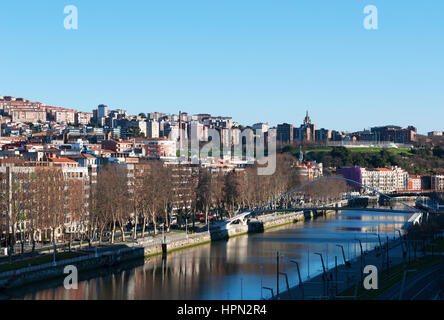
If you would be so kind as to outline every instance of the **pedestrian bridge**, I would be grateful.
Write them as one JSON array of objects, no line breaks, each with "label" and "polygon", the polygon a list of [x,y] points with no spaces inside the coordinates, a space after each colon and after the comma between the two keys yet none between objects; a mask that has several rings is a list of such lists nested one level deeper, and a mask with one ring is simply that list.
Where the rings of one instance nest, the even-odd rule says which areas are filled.
[{"label": "pedestrian bridge", "polygon": [[[417,217],[422,216],[421,210],[415,208],[395,198],[381,192],[380,191],[350,179],[339,177],[324,177],[309,182],[291,190],[288,192],[263,205],[250,210],[245,211],[227,220],[224,227],[228,229],[235,225],[244,225],[248,224],[249,218],[261,214],[268,214],[278,212],[289,212],[312,211],[328,211],[332,210],[339,211],[365,211],[376,212],[412,214],[413,220],[412,219],[413,224],[419,223],[422,221]],[[378,208],[356,207],[340,206],[336,204],[331,204],[307,207],[283,207],[277,204],[285,198],[291,198],[291,196],[295,194],[308,185],[325,180],[340,180],[355,184],[379,194],[381,196],[394,201],[402,205],[406,209],[390,208]]]}]

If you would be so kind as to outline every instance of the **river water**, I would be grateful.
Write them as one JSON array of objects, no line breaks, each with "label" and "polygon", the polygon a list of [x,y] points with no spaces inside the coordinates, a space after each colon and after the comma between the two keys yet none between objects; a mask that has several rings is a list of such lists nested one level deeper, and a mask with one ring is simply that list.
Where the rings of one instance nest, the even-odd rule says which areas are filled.
[{"label": "river water", "polygon": [[[335,266],[335,255],[339,264],[343,262],[341,250],[337,245],[343,245],[346,259],[354,258],[360,255],[359,238],[364,250],[370,250],[378,244],[378,233],[382,242],[399,236],[395,230],[402,227],[410,215],[398,213],[380,213],[361,211],[345,211],[315,220],[285,226],[270,230],[263,233],[237,237],[171,253],[164,261],[160,256],[148,259],[136,266],[129,265],[123,270],[103,272],[88,280],[79,281],[77,290],[68,290],[63,287],[63,279],[48,284],[32,286],[10,294],[9,298],[30,299],[199,299],[258,299],[271,297],[269,290],[261,290],[261,286],[276,289],[276,262],[277,250],[282,255],[280,259],[280,271],[287,273],[290,286],[298,284],[297,267],[290,260],[298,261],[303,280],[322,273],[322,264],[318,253],[322,253],[325,265],[331,268]],[[281,291],[286,288],[285,279],[281,276],[280,285]]]}]

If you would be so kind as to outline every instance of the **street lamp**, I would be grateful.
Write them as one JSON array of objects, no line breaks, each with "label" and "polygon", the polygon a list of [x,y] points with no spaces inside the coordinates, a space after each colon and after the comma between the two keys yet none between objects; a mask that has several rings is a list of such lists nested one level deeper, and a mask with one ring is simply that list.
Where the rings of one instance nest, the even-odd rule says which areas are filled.
[{"label": "street lamp", "polygon": [[298,262],[294,260],[290,260],[290,262],[295,263],[297,267],[298,278],[299,280],[299,285],[301,289],[302,296],[302,300],[304,300],[304,294],[303,283],[301,277],[300,271],[299,264]]},{"label": "street lamp", "polygon": [[323,277],[326,278],[326,270],[322,254],[320,253],[315,253],[313,254],[319,255],[321,260],[323,271]]},{"label": "street lamp", "polygon": [[321,253],[315,253],[313,254],[319,255],[321,260],[323,271],[323,279],[324,289],[324,293],[325,295],[327,291],[328,293],[328,289],[326,287],[326,281],[328,284],[328,278],[326,274],[326,271],[324,263],[323,257]]},{"label": "street lamp", "polygon": [[394,230],[398,231],[400,239],[401,248],[403,253],[403,257],[407,256],[406,255],[406,250],[404,250],[403,240],[402,238],[401,231],[400,229],[396,229]]},{"label": "street lamp", "polygon": [[344,264],[348,267],[350,267],[351,263],[350,265],[350,262],[347,261],[345,256],[344,249],[343,245],[341,245],[337,244],[336,246],[341,248],[343,258]]},{"label": "street lamp", "polygon": [[362,246],[362,243],[360,239],[355,239],[359,242],[361,254],[361,260],[360,258],[361,265],[361,269],[360,267],[361,273],[360,271],[361,275],[361,279],[362,281],[362,276],[363,266],[365,263],[365,257]]}]

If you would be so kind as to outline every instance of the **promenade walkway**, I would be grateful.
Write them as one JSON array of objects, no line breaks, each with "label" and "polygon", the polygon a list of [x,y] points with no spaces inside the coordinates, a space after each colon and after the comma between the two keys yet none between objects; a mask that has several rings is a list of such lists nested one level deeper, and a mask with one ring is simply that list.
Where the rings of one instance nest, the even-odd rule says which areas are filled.
[{"label": "promenade walkway", "polygon": [[[387,255],[386,244],[383,244],[382,250],[378,248],[368,252],[362,257],[358,257],[353,260],[347,265],[344,264],[341,257],[340,265],[336,268],[327,270],[325,274],[321,274],[306,281],[301,285],[296,286],[279,294],[277,299],[286,300],[301,300],[306,299],[310,300],[317,299],[333,299],[338,295],[353,287],[353,292],[349,292],[349,295],[340,298],[354,299],[357,294],[357,289],[361,284],[366,275],[362,271],[366,265],[373,265],[377,267],[379,273],[383,270],[387,270]],[[390,268],[403,262],[403,254],[400,239],[389,241],[389,246],[388,257],[389,263],[388,267]]]}]

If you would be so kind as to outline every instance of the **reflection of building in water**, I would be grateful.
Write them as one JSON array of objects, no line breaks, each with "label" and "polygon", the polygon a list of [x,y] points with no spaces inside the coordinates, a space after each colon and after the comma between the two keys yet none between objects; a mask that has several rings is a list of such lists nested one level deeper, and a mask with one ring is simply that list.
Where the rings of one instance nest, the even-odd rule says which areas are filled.
[{"label": "reflection of building in water", "polygon": [[227,264],[228,263],[243,263],[247,262],[248,256],[248,248],[249,244],[248,241],[248,237],[244,236],[240,236],[242,237],[238,237],[234,238],[227,242],[226,249]]},{"label": "reflection of building in water", "polygon": [[[400,229],[407,221],[410,215],[408,214],[401,214],[397,213],[389,214],[381,214],[369,212],[365,214],[360,214],[356,215],[352,213],[348,212],[343,212],[337,216],[338,219],[343,220],[355,220],[364,222],[368,223],[358,226],[342,226],[337,228],[337,231],[349,231],[368,232],[372,232],[393,233],[394,229]],[[373,224],[369,224],[369,222],[377,222]]]}]

